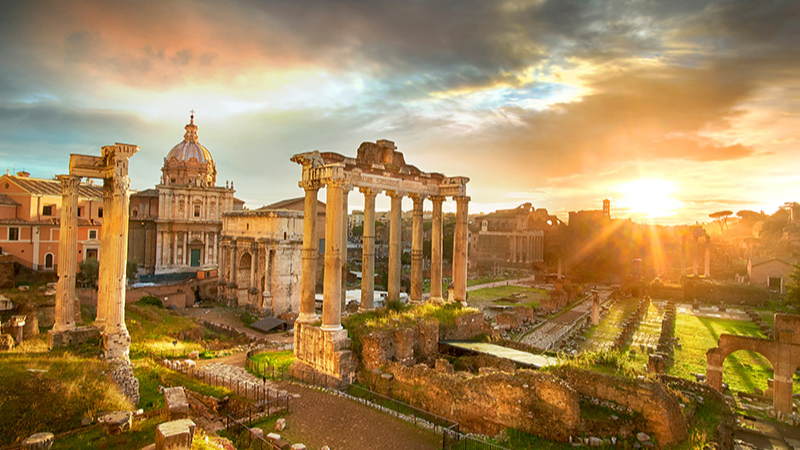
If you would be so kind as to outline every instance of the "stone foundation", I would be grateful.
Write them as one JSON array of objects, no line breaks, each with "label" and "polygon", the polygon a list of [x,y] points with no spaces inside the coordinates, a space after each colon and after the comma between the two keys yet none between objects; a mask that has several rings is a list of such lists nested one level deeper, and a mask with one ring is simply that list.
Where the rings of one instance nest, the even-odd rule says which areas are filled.
[{"label": "stone foundation", "polygon": [[350,341],[347,330],[325,331],[315,326],[299,323],[295,323],[294,352],[297,359],[292,366],[292,373],[309,370],[340,380],[344,383],[350,383],[354,377],[356,366],[356,360],[350,349]]},{"label": "stone foundation", "polygon": [[362,343],[361,358],[363,367],[368,370],[382,367],[387,361],[397,361],[404,365],[411,365],[421,362],[433,362],[438,352],[439,328],[436,322],[426,322],[420,321],[414,325],[409,327],[374,331],[362,337]]},{"label": "stone foundation", "polygon": [[50,330],[48,333],[48,348],[52,349],[58,347],[81,344],[93,339],[100,338],[100,330],[94,327],[88,326],[90,327],[79,327],[73,330],[59,331]]},{"label": "stone foundation", "polygon": [[139,401],[139,381],[135,376],[132,368],[127,360],[114,359],[107,362],[113,367],[111,376],[114,382],[119,386],[122,393],[132,401],[135,406]]},{"label": "stone foundation", "polygon": [[477,376],[462,372],[453,372],[449,364],[437,363],[438,371],[423,365],[408,367],[391,362],[386,365],[386,372],[391,372],[392,378],[378,370],[360,372],[364,381],[376,391],[408,403],[416,407],[453,420],[460,423],[462,432],[467,432],[494,435],[509,427],[549,439],[565,442],[580,429],[580,410],[577,393],[564,382],[550,374],[528,370],[505,372],[491,369],[483,370]]},{"label": "stone foundation", "polygon": [[444,340],[470,340],[482,334],[491,334],[491,327],[485,320],[482,312],[478,311],[474,313],[461,315],[455,318],[455,327],[439,327],[439,339]]},{"label": "stone foundation", "polygon": [[104,357],[107,359],[114,359],[129,360],[129,351],[131,340],[130,336],[126,330],[121,332],[111,334],[107,333],[103,333],[103,341]]},{"label": "stone foundation", "polygon": [[156,430],[155,445],[155,450],[191,450],[193,438],[196,426],[192,420],[188,419],[182,419],[163,423],[157,426]]}]

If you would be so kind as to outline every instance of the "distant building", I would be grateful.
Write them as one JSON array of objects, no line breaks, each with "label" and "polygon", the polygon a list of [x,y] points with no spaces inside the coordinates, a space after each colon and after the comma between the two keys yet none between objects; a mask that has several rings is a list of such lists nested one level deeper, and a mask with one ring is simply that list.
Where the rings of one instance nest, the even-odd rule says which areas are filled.
[{"label": "distant building", "polygon": [[798,261],[793,258],[784,258],[768,257],[755,260],[748,260],[747,270],[751,284],[766,288],[771,291],[778,292],[782,294],[786,294],[786,282]]},{"label": "distant building", "polygon": [[[61,182],[55,179],[45,179],[33,178],[26,172],[18,172],[17,175],[3,175],[0,179],[0,253],[12,255],[14,261],[34,270],[55,271],[57,267],[59,234],[62,199],[62,189]],[[99,259],[101,230],[103,213],[102,186],[96,186],[91,183],[81,183],[79,188],[78,215],[78,262],[92,258]]]},{"label": "distant building", "polygon": [[476,217],[473,222],[470,252],[471,264],[479,266],[493,264],[525,267],[544,262],[546,254],[557,254],[561,239],[559,231],[563,225],[557,217],[549,214],[546,209],[535,209],[531,203],[526,203],[514,209],[502,210]]},{"label": "distant building", "polygon": [[197,128],[191,116],[190,124],[185,127],[184,140],[172,148],[164,159],[161,181],[155,188],[131,194],[130,206],[128,260],[136,262],[147,272],[157,274],[184,273],[194,273],[201,270],[212,271],[218,267],[218,250],[223,213],[243,209],[244,202],[234,198],[233,184],[216,187],[217,169],[210,151],[198,142]]}]

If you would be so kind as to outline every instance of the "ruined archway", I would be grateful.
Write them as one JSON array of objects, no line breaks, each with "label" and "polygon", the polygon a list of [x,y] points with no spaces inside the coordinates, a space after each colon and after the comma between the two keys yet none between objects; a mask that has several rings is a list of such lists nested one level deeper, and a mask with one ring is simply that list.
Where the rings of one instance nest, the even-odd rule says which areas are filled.
[{"label": "ruined archway", "polygon": [[750,393],[755,393],[759,390],[764,393],[768,386],[767,379],[774,377],[774,364],[765,356],[759,352],[742,349],[730,352],[723,361],[722,381],[729,386],[732,391],[738,391]]},{"label": "ruined archway", "polygon": [[239,259],[237,266],[237,273],[236,277],[237,281],[237,285],[241,288],[242,287],[248,287],[250,283],[250,275],[251,271],[252,257],[249,252],[244,252]]}]

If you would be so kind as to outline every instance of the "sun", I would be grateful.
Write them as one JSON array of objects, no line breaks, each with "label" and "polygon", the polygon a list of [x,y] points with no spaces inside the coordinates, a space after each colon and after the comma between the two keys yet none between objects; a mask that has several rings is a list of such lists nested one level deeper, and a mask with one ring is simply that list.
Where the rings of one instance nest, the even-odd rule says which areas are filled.
[{"label": "sun", "polygon": [[676,209],[682,206],[681,202],[671,196],[677,191],[675,184],[670,181],[646,178],[633,181],[618,186],[617,191],[623,196],[618,202],[619,207],[630,212],[632,215],[645,216],[649,218],[656,218],[674,215]]}]

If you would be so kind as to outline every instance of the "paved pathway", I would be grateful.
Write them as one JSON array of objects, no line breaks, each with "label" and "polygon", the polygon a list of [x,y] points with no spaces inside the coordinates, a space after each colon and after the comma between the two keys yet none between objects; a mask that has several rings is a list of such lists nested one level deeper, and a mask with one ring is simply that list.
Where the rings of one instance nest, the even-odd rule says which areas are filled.
[{"label": "paved pathway", "polygon": [[[549,350],[555,342],[560,340],[573,326],[577,321],[591,310],[592,301],[589,295],[585,300],[571,309],[549,320],[522,338],[521,342],[543,350]],[[605,303],[611,294],[611,290],[600,290],[599,295],[601,303]]]}]

